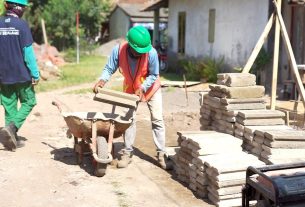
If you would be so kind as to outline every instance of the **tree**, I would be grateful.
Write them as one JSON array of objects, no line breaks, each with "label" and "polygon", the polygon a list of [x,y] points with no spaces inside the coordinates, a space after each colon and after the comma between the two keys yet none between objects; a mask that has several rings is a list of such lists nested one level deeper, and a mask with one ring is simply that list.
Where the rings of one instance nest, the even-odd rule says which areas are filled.
[{"label": "tree", "polygon": [[0,16],[2,16],[5,10],[4,5],[4,1],[2,0],[0,0]]},{"label": "tree", "polygon": [[75,45],[75,24],[76,22],[75,15],[78,10],[80,13],[80,28],[83,33],[84,37],[91,40],[98,35],[101,26],[101,22],[105,20],[107,15],[110,11],[110,5],[109,0],[89,0],[91,1],[83,0],[48,0],[48,2],[43,9],[42,16],[45,20],[48,37],[53,44],[55,46],[60,50],[70,47]]},{"label": "tree", "polygon": [[93,0],[89,1],[82,1],[81,5],[79,6],[80,18],[80,23],[84,30],[84,33],[86,37],[90,39],[94,39],[100,31],[101,23],[106,20],[108,14],[109,14],[111,6],[109,0]]}]

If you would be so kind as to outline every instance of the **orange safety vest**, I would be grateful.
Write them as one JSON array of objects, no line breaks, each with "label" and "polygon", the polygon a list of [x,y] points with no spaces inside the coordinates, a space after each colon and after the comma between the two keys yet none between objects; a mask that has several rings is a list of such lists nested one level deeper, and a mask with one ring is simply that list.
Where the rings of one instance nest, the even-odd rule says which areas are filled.
[{"label": "orange safety vest", "polygon": [[[128,44],[129,43],[125,42],[120,45],[119,54],[119,66],[124,78],[123,87],[123,91],[130,94],[134,94],[137,89],[141,88],[141,86],[144,81],[148,75],[148,58],[149,54],[147,53],[143,54],[138,60],[136,66],[136,70],[134,76],[132,75],[130,66],[128,62],[128,54],[127,47],[128,49]],[[161,87],[159,75],[158,77],[151,87],[144,93],[141,101],[148,101],[160,87],[160,85]]]}]

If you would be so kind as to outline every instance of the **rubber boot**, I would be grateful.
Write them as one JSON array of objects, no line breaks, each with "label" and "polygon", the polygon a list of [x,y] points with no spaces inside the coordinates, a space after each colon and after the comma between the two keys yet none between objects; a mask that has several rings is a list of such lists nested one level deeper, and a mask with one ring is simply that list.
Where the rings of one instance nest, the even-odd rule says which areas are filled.
[{"label": "rubber boot", "polygon": [[4,147],[9,150],[14,151],[17,147],[16,133],[16,129],[11,125],[9,125],[1,129],[0,134],[1,139],[0,139]]},{"label": "rubber boot", "polygon": [[123,153],[120,160],[118,161],[117,166],[119,168],[126,168],[132,161],[132,152],[127,151],[123,151]]},{"label": "rubber boot", "polygon": [[157,155],[157,159],[159,164],[161,168],[165,170],[169,170],[173,169],[172,163],[167,157],[165,153],[166,152],[158,152]]},{"label": "rubber boot", "polygon": [[9,125],[9,126],[12,130],[13,131],[17,142],[17,146],[15,147],[20,148],[25,146],[25,142],[22,140],[20,138],[17,134],[18,129],[12,121]]}]

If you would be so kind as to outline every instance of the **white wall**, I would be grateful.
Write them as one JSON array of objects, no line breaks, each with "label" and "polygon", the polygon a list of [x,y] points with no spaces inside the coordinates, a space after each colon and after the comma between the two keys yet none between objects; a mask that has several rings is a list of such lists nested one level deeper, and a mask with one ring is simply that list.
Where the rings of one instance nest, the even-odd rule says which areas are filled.
[{"label": "white wall", "polygon": [[123,37],[124,38],[126,34],[130,27],[130,21],[128,16],[119,8],[115,9],[115,10],[110,17],[109,23],[110,31],[110,40]]},{"label": "white wall", "polygon": [[[186,11],[186,45],[185,52],[186,56],[190,56],[196,58],[209,56],[217,58],[224,56],[225,58],[225,63],[229,64],[233,67],[242,67],[248,59],[268,20],[268,10],[269,0],[169,0],[169,23],[168,27],[169,41],[169,58],[173,57],[177,53],[178,41],[178,12],[182,11]],[[215,39],[214,43],[208,43],[208,32],[209,10],[211,9],[216,9]]]}]

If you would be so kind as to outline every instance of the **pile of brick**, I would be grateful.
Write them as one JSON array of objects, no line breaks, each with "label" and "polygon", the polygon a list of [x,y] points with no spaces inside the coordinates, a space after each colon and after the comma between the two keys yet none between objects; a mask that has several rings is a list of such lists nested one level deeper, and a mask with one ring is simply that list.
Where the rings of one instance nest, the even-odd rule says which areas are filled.
[{"label": "pile of brick", "polygon": [[38,65],[39,67],[42,80],[46,80],[55,79],[59,77],[61,73],[58,67],[64,65],[65,63],[64,59],[60,56],[60,54],[56,48],[52,46],[48,45],[49,46],[43,45],[39,45],[36,43],[34,43],[33,46]]},{"label": "pile of brick", "polygon": [[203,198],[207,198],[207,178],[205,170],[205,157],[216,154],[224,153],[224,154],[232,152],[241,151],[241,147],[242,141],[230,135],[217,132],[213,131],[198,131],[194,132],[190,131],[191,132],[178,132],[179,138],[178,136],[179,149],[173,158],[175,165],[175,171],[179,180],[182,182],[187,184],[191,190],[193,190],[199,197]]},{"label": "pile of brick", "polygon": [[230,134],[234,136],[236,117],[239,110],[247,110],[266,109],[264,97],[265,88],[262,86],[257,86],[255,81],[256,77],[252,74],[234,73],[224,73],[222,74],[218,74],[218,78],[217,85],[209,85],[210,90],[209,93],[204,95],[202,103],[201,112],[201,130],[213,130]]}]

